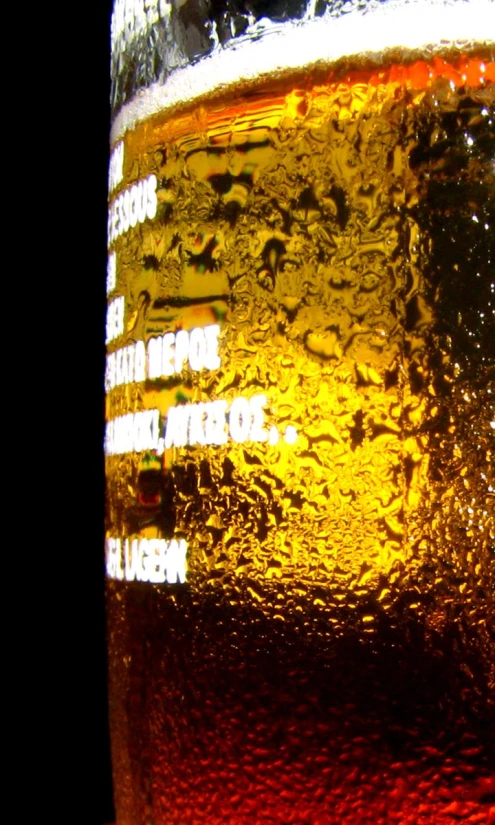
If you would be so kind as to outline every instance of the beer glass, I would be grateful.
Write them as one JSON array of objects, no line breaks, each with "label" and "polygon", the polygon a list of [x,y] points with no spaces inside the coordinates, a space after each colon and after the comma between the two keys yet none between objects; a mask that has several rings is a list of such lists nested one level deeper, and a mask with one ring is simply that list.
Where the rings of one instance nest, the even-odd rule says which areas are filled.
[{"label": "beer glass", "polygon": [[446,825],[494,822],[494,438],[495,16],[492,2],[242,2],[116,0],[112,21],[114,117],[110,166],[106,400],[107,528],[106,551],[111,734],[118,825]]}]

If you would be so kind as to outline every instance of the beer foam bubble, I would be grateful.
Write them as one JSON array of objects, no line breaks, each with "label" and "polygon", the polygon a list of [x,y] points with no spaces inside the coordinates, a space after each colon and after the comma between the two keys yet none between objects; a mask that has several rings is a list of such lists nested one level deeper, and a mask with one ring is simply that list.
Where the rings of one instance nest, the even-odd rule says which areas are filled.
[{"label": "beer foam bubble", "polygon": [[377,1],[337,16],[327,12],[325,16],[316,18],[309,13],[304,20],[277,24],[265,18],[257,22],[245,35],[212,52],[195,63],[173,71],[162,84],[157,83],[138,93],[116,116],[111,133],[112,144],[140,122],[161,111],[192,103],[196,100],[262,78],[323,64],[329,64],[344,57],[360,57],[379,63],[387,51],[396,50],[420,52],[427,57],[453,48],[464,49],[477,45],[487,46],[495,43],[495,0],[392,0],[386,4]]}]

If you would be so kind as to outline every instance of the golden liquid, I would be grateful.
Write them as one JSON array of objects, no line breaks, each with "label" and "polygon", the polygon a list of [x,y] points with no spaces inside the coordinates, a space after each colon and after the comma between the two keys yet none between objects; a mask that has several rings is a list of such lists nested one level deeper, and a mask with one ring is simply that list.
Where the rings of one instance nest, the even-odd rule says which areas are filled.
[{"label": "golden liquid", "polygon": [[168,448],[162,456],[146,453],[107,457],[109,536],[187,538],[187,583],[175,585],[109,581],[110,680],[118,825],[341,823],[492,823],[494,794],[493,709],[494,399],[495,65],[487,54],[350,73],[345,71],[242,90],[235,99],[219,99],[178,114],[157,116],[125,136],[125,187],[154,173],[158,180],[158,213],[117,240],[117,293],[126,299],[126,333],[110,349],[184,329],[220,324],[220,368],[116,387],[107,396],[107,418],[158,408],[165,422],[170,405],[266,394],[265,427],[295,428],[296,443],[236,443]]}]

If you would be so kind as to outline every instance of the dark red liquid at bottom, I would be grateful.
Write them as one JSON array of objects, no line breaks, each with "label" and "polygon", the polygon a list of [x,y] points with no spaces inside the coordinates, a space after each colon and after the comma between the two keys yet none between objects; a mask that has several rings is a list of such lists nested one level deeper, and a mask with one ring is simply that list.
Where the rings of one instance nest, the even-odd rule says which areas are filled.
[{"label": "dark red liquid at bottom", "polygon": [[[147,586],[110,583],[108,599],[112,657],[110,664],[112,732],[118,825],[286,825],[389,825],[453,825],[461,822],[484,825],[495,822],[495,764],[493,716],[480,652],[475,639],[465,638],[456,626],[444,626],[442,634],[434,634],[398,605],[393,616],[376,615],[377,626],[368,643],[358,631],[354,612],[344,605],[338,615],[312,605],[283,618],[241,599],[234,604],[227,589],[213,588],[199,599],[189,588],[172,587],[167,593]],[[332,620],[347,631],[331,635]]]}]

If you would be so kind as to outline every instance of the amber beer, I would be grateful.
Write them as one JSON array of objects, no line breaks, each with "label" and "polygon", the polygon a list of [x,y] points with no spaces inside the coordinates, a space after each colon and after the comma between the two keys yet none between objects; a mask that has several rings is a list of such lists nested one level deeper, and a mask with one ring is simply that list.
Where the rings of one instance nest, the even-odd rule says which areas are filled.
[{"label": "amber beer", "polygon": [[461,45],[340,58],[251,78],[184,102],[171,86],[167,106],[154,88],[123,104],[114,127],[110,180],[107,345],[107,561],[111,723],[117,825],[447,825],[495,822],[494,687],[494,587],[495,285],[495,68],[493,44],[463,40]]}]

